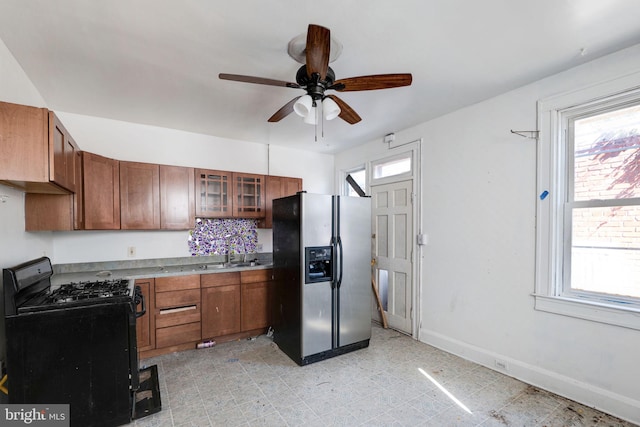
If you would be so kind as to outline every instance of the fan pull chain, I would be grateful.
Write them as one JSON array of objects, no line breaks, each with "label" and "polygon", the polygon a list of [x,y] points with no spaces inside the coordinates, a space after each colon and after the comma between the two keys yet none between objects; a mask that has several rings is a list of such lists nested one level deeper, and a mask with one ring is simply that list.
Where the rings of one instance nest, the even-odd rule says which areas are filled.
[{"label": "fan pull chain", "polygon": [[[315,132],[315,142],[319,141],[318,140],[317,135],[318,137],[318,131],[317,133],[318,127],[318,121],[321,119],[322,115],[320,112],[321,106],[321,101],[314,100],[314,104],[315,108],[314,107],[313,111],[315,114],[315,121],[314,119],[315,125],[314,124]],[[322,133],[322,137],[324,137],[323,131],[323,127],[321,130]]]},{"label": "fan pull chain", "polygon": [[[324,138],[324,112],[322,111],[319,115],[319,120],[322,120],[321,131],[321,136],[323,140]],[[322,105],[322,108],[324,108],[324,103],[323,105],[321,100],[320,104]]]}]

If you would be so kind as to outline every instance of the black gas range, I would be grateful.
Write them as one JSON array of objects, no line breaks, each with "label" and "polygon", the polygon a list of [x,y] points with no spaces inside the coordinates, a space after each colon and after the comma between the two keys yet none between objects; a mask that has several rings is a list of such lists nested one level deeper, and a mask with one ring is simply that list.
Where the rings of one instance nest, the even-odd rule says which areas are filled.
[{"label": "black gas range", "polygon": [[[86,305],[123,302],[127,303],[136,297],[142,302],[142,298],[139,288],[136,293],[133,280],[125,279],[109,279],[101,280],[70,282],[54,287],[35,296],[17,308],[18,313],[23,313]],[[138,317],[144,313],[139,312],[135,314]]]},{"label": "black gas range", "polygon": [[[136,318],[144,314],[144,298],[132,279],[105,279],[68,283],[52,287],[51,278],[53,271],[50,259],[43,257],[3,270],[3,282],[5,306],[6,356],[9,391],[9,403],[24,404],[69,404],[71,426],[118,426],[160,410],[160,401],[156,366],[149,367],[143,376],[139,374],[136,335]],[[141,385],[140,376],[146,378]]]}]

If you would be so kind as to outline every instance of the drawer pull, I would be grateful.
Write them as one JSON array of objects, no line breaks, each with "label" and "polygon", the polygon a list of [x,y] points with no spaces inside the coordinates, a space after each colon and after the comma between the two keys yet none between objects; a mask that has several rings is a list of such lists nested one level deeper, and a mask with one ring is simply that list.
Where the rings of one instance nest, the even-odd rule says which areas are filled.
[{"label": "drawer pull", "polygon": [[192,305],[189,306],[181,307],[166,309],[161,309],[160,311],[160,315],[167,314],[182,312],[192,310],[196,310],[198,306]]}]

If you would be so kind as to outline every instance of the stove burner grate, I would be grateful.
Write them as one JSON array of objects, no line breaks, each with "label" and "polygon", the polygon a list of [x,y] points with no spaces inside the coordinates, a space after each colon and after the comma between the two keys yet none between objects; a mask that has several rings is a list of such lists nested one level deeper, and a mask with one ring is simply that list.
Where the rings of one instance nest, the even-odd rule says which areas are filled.
[{"label": "stove burner grate", "polygon": [[51,292],[48,299],[50,303],[62,303],[81,300],[99,298],[105,298],[121,296],[130,296],[131,293],[129,285],[129,280],[125,279],[111,279],[109,280],[88,281],[74,282],[64,284]]}]

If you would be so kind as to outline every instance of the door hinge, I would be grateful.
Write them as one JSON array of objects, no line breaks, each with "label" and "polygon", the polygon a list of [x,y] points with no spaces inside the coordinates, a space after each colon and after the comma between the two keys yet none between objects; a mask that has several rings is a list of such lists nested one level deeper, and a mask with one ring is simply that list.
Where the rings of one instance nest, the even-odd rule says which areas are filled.
[{"label": "door hinge", "polygon": [[410,195],[410,200],[413,205],[414,201],[414,200],[416,196],[414,192],[411,192]]}]

